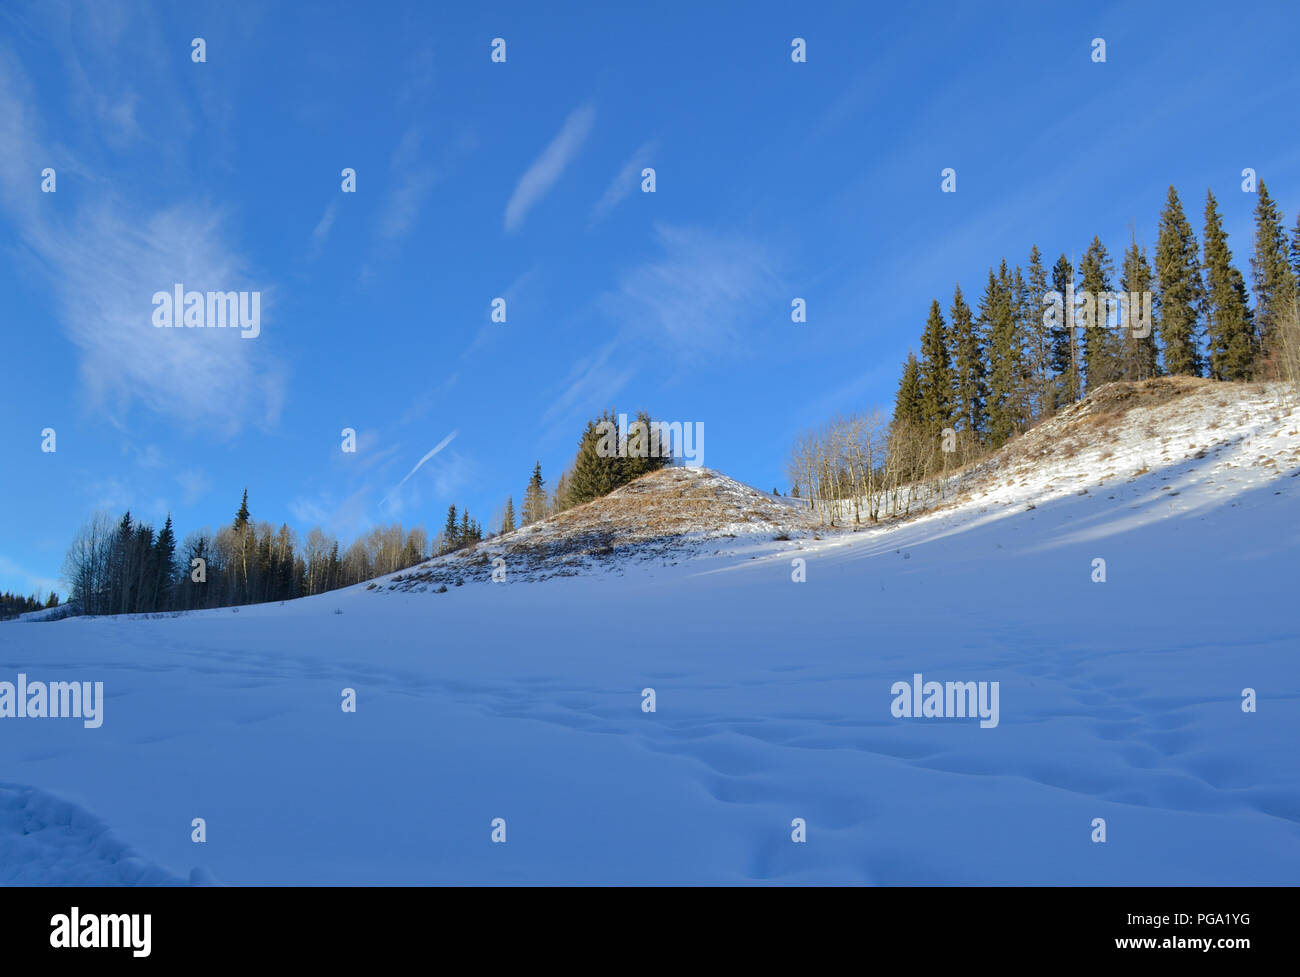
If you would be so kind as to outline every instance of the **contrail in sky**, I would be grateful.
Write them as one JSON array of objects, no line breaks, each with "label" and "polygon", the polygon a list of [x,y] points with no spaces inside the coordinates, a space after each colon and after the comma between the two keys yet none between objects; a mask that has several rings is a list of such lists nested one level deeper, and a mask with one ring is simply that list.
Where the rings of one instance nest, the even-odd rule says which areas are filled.
[{"label": "contrail in sky", "polygon": [[429,460],[437,454],[457,437],[458,431],[454,430],[431,450],[424,455],[398,485],[381,500],[380,504],[386,501]]}]

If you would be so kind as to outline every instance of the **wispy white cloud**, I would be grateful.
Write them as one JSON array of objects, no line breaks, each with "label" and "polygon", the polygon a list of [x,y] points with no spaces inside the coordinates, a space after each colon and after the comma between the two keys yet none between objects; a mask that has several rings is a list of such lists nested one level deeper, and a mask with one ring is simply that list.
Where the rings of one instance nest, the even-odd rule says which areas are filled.
[{"label": "wispy white cloud", "polygon": [[368,485],[363,485],[338,502],[331,493],[323,493],[315,499],[297,498],[288,503],[290,512],[301,525],[319,526],[327,532],[343,538],[355,537],[373,523],[367,498],[373,489]]},{"label": "wispy white cloud", "polygon": [[657,224],[654,233],[663,254],[631,268],[619,278],[617,287],[595,299],[594,310],[601,319],[618,325],[614,336],[575,362],[559,393],[541,416],[542,424],[561,424],[575,413],[608,407],[646,360],[646,350],[653,345],[661,352],[656,367],[687,370],[720,353],[749,347],[752,331],[768,319],[777,322],[788,315],[788,298],[784,298],[774,256],[766,246],[744,235]]},{"label": "wispy white cloud", "polygon": [[435,93],[435,55],[432,41],[413,47],[408,56],[405,65],[405,70],[394,96],[395,103],[403,115],[408,117],[427,110],[428,105]]},{"label": "wispy white cloud", "polygon": [[781,307],[780,281],[772,253],[761,243],[744,235],[657,224],[654,235],[664,254],[638,266],[621,276],[617,290],[602,297],[601,304],[610,318],[651,339],[658,340],[667,353],[686,366],[705,355],[746,345],[743,329],[766,318],[778,322],[788,314],[788,305]]},{"label": "wispy white cloud", "polygon": [[162,451],[157,444],[150,443],[139,445],[124,439],[122,443],[122,455],[132,457],[138,466],[145,470],[163,468],[166,464]]},{"label": "wispy white cloud", "polygon": [[312,232],[312,236],[310,256],[314,258],[321,252],[327,240],[337,215],[337,202],[331,202]]},{"label": "wispy white cloud", "polygon": [[460,380],[460,374],[458,370],[453,372],[434,387],[426,390],[410,402],[404,410],[399,420],[399,426],[403,427],[421,418],[431,409],[438,399],[456,387]]},{"label": "wispy white cloud", "polygon": [[583,145],[593,126],[595,117],[595,106],[588,103],[579,107],[569,114],[558,133],[525,172],[517,184],[505,210],[504,224],[506,231],[515,231],[521,226],[529,210],[545,196]]},{"label": "wispy white cloud", "polygon": [[128,510],[135,519],[160,523],[170,508],[167,498],[159,495],[149,496],[150,492],[158,485],[154,477],[143,479],[129,474],[125,477],[112,475],[86,483],[82,489],[84,497],[89,501],[88,509],[109,513],[115,520]]},{"label": "wispy white cloud", "polygon": [[[460,355],[459,362],[466,362],[484,350],[490,348],[495,344],[507,340],[511,333],[503,323],[495,322],[485,313],[484,321],[473,339]],[[516,302],[517,298],[536,283],[540,276],[539,265],[533,265],[513,280],[500,295],[506,300],[507,309],[512,310],[519,308]],[[512,313],[510,319],[516,328],[529,329],[528,315],[519,316]]]},{"label": "wispy white cloud", "polygon": [[206,493],[210,486],[209,478],[201,471],[196,469],[187,469],[176,475],[176,480],[181,487],[183,503],[187,505],[194,503]]},{"label": "wispy white cloud", "polygon": [[619,361],[620,343],[616,338],[575,363],[565,381],[565,388],[543,414],[542,423],[547,424],[564,419],[571,411],[590,408],[595,405],[608,406],[611,400],[635,374],[635,367]]},{"label": "wispy white cloud", "polygon": [[130,502],[134,494],[133,488],[127,486],[122,479],[116,476],[110,476],[90,482],[86,487],[87,495],[93,501],[90,508],[115,513],[119,513],[129,508]]},{"label": "wispy white cloud", "polygon": [[605,219],[640,183],[642,170],[648,165],[656,149],[656,142],[650,141],[639,147],[635,152],[622,166],[592,210],[589,223],[593,225]]},{"label": "wispy white cloud", "polygon": [[319,500],[300,498],[295,498],[288,503],[289,511],[300,524],[325,526],[330,520],[330,507],[324,502]]},{"label": "wispy white cloud", "polygon": [[437,170],[422,158],[423,131],[419,125],[406,130],[393,154],[391,169],[396,181],[392,190],[388,193],[379,216],[377,232],[381,239],[391,242],[405,237],[414,226],[437,181]]},{"label": "wispy white cloud", "polygon": [[377,428],[361,428],[356,431],[355,442],[355,452],[345,452],[341,451],[342,441],[342,428],[338,440],[331,445],[329,451],[330,459],[335,468],[359,474],[374,471],[384,471],[400,449],[400,444],[395,443],[384,445],[384,433]]},{"label": "wispy white cloud", "polygon": [[95,96],[96,110],[110,144],[117,149],[134,141],[141,134],[135,115],[135,108],[139,98],[135,92],[127,92],[115,99],[100,95]]},{"label": "wispy white cloud", "polygon": [[159,329],[153,326],[151,296],[182,282],[187,289],[260,291],[263,336],[274,292],[265,282],[252,280],[241,258],[227,249],[223,217],[184,206],[136,219],[107,204],[82,217],[71,233],[42,226],[30,229],[29,240],[53,268],[58,302],[69,336],[82,352],[81,374],[92,403],[112,405],[122,411],[134,401],[152,410],[233,432],[249,419],[274,424],[284,400],[283,376],[265,355],[265,339],[244,343],[235,330]]},{"label": "wispy white cloud", "polygon": [[28,595],[35,593],[43,596],[60,588],[60,581],[46,576],[29,571],[10,558],[0,555],[0,581],[4,584],[0,588]]},{"label": "wispy white cloud", "polygon": [[[176,205],[154,211],[103,195],[61,222],[39,193],[32,193],[31,177],[53,157],[37,133],[31,86],[14,59],[0,54],[0,203],[50,287],[52,304],[80,355],[80,373],[89,403],[108,408],[108,417],[121,424],[132,404],[231,434],[250,420],[274,424],[284,399],[284,372],[269,354],[266,326],[274,289],[251,276],[244,260],[227,246],[231,236],[224,214],[203,204]],[[263,339],[242,342],[238,330],[160,329],[151,325],[153,293],[170,290],[176,282],[196,290],[262,291]]]},{"label": "wispy white cloud", "polygon": [[390,165],[391,175],[390,188],[381,203],[375,225],[376,250],[360,269],[359,276],[363,282],[371,280],[388,261],[386,255],[417,227],[420,217],[435,188],[477,148],[478,138],[472,131],[462,131],[438,150],[436,163],[430,161],[425,128],[416,124],[405,131],[393,153]]}]

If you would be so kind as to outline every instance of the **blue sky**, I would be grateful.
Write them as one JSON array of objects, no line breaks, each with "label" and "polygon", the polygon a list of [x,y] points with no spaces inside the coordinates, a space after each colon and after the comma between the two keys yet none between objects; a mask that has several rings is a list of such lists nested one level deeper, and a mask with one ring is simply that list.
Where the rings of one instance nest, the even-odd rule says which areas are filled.
[{"label": "blue sky", "polygon": [[[1254,196],[1240,192],[1241,169],[1255,167],[1293,225],[1300,205],[1296,6],[1172,3],[867,5],[839,4],[469,5],[41,2],[0,9],[0,382],[0,589],[50,589],[75,528],[97,507],[176,523],[180,534],[230,521],[246,485],[254,517],[305,531],[318,523],[347,541],[374,523],[396,520],[437,530],[452,500],[490,524],[508,493],[518,502],[535,459],[551,481],[571,458],[584,420],[608,405],[705,425],[705,464],[764,489],[786,484],[782,467],[792,435],[833,412],[891,405],[901,361],[917,341],[932,297],[947,305],[957,280],[974,301],[991,262],[1023,263],[1030,247],[1079,255],[1097,233],[1116,255],[1133,229],[1150,244],[1168,184],[1177,186],[1199,235],[1205,188],[1216,191],[1237,263],[1247,275]],[[261,335],[153,328],[151,295],[173,287],[262,292]],[[808,301],[808,323],[789,321],[794,296]],[[641,167],[656,168],[656,193],[640,192]],[[806,38],[808,62],[790,61],[791,38]],[[957,170],[957,193],[940,193],[942,168]],[[403,483],[415,463],[454,432],[455,438]],[[360,433],[356,454],[341,451],[343,427]],[[490,303],[506,297],[507,323],[490,322]],[[342,168],[356,169],[357,193],[341,192]],[[1107,41],[1107,63],[1091,62],[1092,38]],[[506,39],[506,63],[490,61],[492,38]],[[43,168],[56,169],[57,192],[41,193]],[[192,38],[206,40],[207,63],[191,61]],[[57,452],[40,452],[45,427],[57,431]]]}]

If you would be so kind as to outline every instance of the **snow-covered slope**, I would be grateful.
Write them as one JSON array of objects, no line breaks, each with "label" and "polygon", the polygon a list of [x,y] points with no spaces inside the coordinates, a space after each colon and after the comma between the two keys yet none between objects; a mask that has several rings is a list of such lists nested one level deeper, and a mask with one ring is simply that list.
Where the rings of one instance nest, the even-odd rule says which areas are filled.
[{"label": "snow-covered slope", "polygon": [[[776,509],[718,532],[689,516],[671,533],[640,516],[654,559],[599,552],[580,576],[539,572],[506,546],[506,583],[469,575],[442,594],[418,579],[407,591],[386,581],[301,601],[148,620],[102,619],[0,624],[0,679],[104,681],[104,723],[96,730],[72,720],[0,718],[0,879],[185,879],[197,867],[224,882],[1118,882],[1123,883],[1300,882],[1300,630],[1294,608],[1300,549],[1300,419],[1272,389],[1210,385],[1116,412],[1091,407],[1015,441],[998,461],[965,474],[945,502],[913,521],[851,533],[812,532],[799,511],[749,489]],[[33,788],[91,815],[134,853],[88,859],[84,838],[35,846],[18,837],[17,799]],[[895,717],[893,685],[923,680],[999,682],[999,720]],[[676,472],[674,491],[707,486],[715,499],[753,501],[716,472]],[[553,525],[533,531],[563,549],[567,536]],[[207,842],[191,842],[192,819],[206,819]],[[357,712],[339,709],[344,688],[356,690]],[[506,844],[491,841],[494,818],[506,819]],[[792,842],[793,819],[805,820],[807,843]],[[1243,689],[1254,689],[1259,710],[1243,712]],[[1093,842],[1095,819],[1105,819],[1106,842]],[[643,711],[643,690],[654,689],[656,712]],[[657,513],[668,497],[640,500]]]},{"label": "snow-covered slope", "polygon": [[[1293,474],[1300,465],[1300,417],[1280,385],[1228,385],[1193,378],[1167,377],[1141,383],[1114,383],[1018,439],[993,458],[954,480],[959,488],[958,500],[1006,504],[1022,500],[1045,501],[1121,483],[1130,484],[1158,469],[1162,480],[1175,480],[1170,468],[1186,472],[1193,481],[1157,487],[1172,499],[1194,484],[1219,485],[1203,494],[1205,504],[1246,485],[1260,485],[1283,472]],[[1186,464],[1208,458],[1207,464]]]}]

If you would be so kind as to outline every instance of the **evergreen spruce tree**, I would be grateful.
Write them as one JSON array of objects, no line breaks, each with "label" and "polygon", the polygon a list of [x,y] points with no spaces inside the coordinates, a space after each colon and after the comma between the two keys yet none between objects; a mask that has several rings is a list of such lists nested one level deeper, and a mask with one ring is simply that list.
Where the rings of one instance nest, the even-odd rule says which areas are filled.
[{"label": "evergreen spruce tree", "polygon": [[154,603],[154,610],[168,609],[172,604],[172,589],[176,573],[175,558],[176,538],[170,513],[168,513],[165,522],[154,543],[154,563],[155,575],[154,590],[155,594]]},{"label": "evergreen spruce tree", "polygon": [[457,509],[454,503],[449,506],[446,522],[443,529],[444,552],[449,552],[459,548],[459,527],[457,523]]},{"label": "evergreen spruce tree", "polygon": [[965,301],[959,285],[956,285],[950,313],[955,382],[955,411],[956,427],[966,433],[971,444],[978,444],[983,436],[986,424],[985,411],[986,389],[984,346],[970,307]]},{"label": "evergreen spruce tree", "polygon": [[242,500],[233,525],[234,539],[236,551],[233,556],[234,565],[228,568],[229,582],[229,591],[228,598],[233,605],[247,603],[251,598],[250,570],[255,558],[255,533],[251,525],[249,508],[247,502],[247,487],[243,492]]},{"label": "evergreen spruce tree", "polygon": [[335,540],[332,545],[331,552],[328,560],[326,574],[327,586],[322,589],[328,590],[335,589],[342,585],[342,561],[339,554],[339,543]]},{"label": "evergreen spruce tree", "polygon": [[512,497],[508,497],[505,505],[505,509],[500,530],[501,534],[512,532],[515,528],[515,516]]},{"label": "evergreen spruce tree", "polygon": [[538,460],[524,495],[523,512],[523,524],[525,525],[539,521],[547,517],[547,499],[540,464]]},{"label": "evergreen spruce tree", "polygon": [[1047,416],[1054,410],[1054,399],[1052,395],[1052,338],[1045,313],[1044,297],[1048,291],[1047,273],[1039,250],[1035,244],[1030,251],[1025,297],[1026,309],[1026,364],[1029,371],[1032,396],[1031,416],[1036,419]]},{"label": "evergreen spruce tree", "polygon": [[1201,376],[1203,360],[1199,345],[1199,313],[1203,293],[1197,243],[1191,226],[1187,220],[1175,189],[1171,185],[1160,220],[1155,262],[1161,297],[1158,330],[1164,358],[1164,370],[1171,375]]},{"label": "evergreen spruce tree", "polygon": [[1057,377],[1056,408],[1076,402],[1082,395],[1081,371],[1076,328],[1071,300],[1074,271],[1071,261],[1062,253],[1052,270],[1052,289],[1060,297],[1063,313],[1059,320],[1051,327],[1051,358],[1052,368]]},{"label": "evergreen spruce tree", "polygon": [[[1135,238],[1131,236],[1131,243],[1124,256],[1121,275],[1121,290],[1125,293],[1122,329],[1122,348],[1121,377],[1126,380],[1141,381],[1158,375],[1158,356],[1154,325],[1154,295],[1149,323],[1144,317],[1146,306],[1142,295],[1154,291],[1154,277],[1144,249],[1140,249]],[[1143,324],[1151,326],[1148,331]],[[1136,335],[1145,331],[1145,336]]]},{"label": "evergreen spruce tree", "polygon": [[649,470],[653,471],[668,467],[673,467],[675,463],[671,451],[664,450],[664,446],[660,444],[659,453],[655,454],[654,445],[655,440],[652,420],[647,411],[638,411],[638,421],[646,425],[650,433],[650,441],[651,453]]},{"label": "evergreen spruce tree", "polygon": [[670,453],[653,451],[651,419],[647,411],[639,410],[635,420],[628,425],[628,430],[620,432],[619,440],[621,453],[621,480],[626,482],[671,464],[672,460]]},{"label": "evergreen spruce tree", "polygon": [[194,560],[203,560],[202,566],[208,567],[213,562],[209,552],[210,540],[206,533],[199,533],[187,538],[182,569],[180,600],[181,606],[185,609],[193,609],[213,605],[209,598],[216,588],[209,590],[207,582],[198,582],[193,579]]},{"label": "evergreen spruce tree", "polygon": [[252,595],[248,598],[249,602],[263,602],[271,599],[274,571],[270,530],[269,525],[257,540],[257,577]]},{"label": "evergreen spruce tree", "polygon": [[239,532],[249,525],[250,517],[250,512],[248,506],[248,495],[247,488],[245,488],[243,494],[240,507],[237,513],[233,526],[235,531]]},{"label": "evergreen spruce tree", "polygon": [[133,562],[133,542],[135,534],[134,526],[128,509],[124,514],[110,545],[109,562],[109,588],[107,613],[112,614],[126,613],[130,610],[130,581],[134,571]]},{"label": "evergreen spruce tree", "polygon": [[914,425],[919,426],[922,420],[920,390],[919,365],[915,354],[909,351],[898,387],[893,415],[893,422],[896,427],[902,428]]},{"label": "evergreen spruce tree", "polygon": [[158,598],[157,586],[159,573],[156,560],[155,535],[151,526],[143,525],[137,528],[136,548],[138,564],[136,583],[136,593],[135,612],[147,612],[156,610]]},{"label": "evergreen spruce tree", "polygon": [[1084,319],[1082,323],[1082,348],[1086,390],[1090,391],[1119,378],[1119,336],[1110,326],[1110,304],[1108,300],[1112,292],[1113,265],[1107,251],[1099,237],[1095,236],[1080,261],[1081,291],[1088,294],[1095,310],[1091,323]]},{"label": "evergreen spruce tree", "polygon": [[558,514],[572,506],[568,498],[568,472],[561,474],[553,491],[549,510],[551,514]]},{"label": "evergreen spruce tree", "polygon": [[930,432],[935,434],[952,424],[954,413],[954,385],[947,331],[938,301],[932,300],[929,316],[921,340],[920,379],[920,398],[923,423]]},{"label": "evergreen spruce tree", "polygon": [[457,538],[460,545],[468,545],[474,541],[474,526],[470,519],[467,509],[462,510],[460,526],[457,534]]},{"label": "evergreen spruce tree", "polygon": [[1016,266],[1008,280],[1011,311],[1014,324],[1014,340],[1017,354],[1016,387],[1015,403],[1017,412],[1017,431],[1027,430],[1035,417],[1034,397],[1035,376],[1030,357],[1031,322],[1029,289],[1021,268]]},{"label": "evergreen spruce tree", "polygon": [[1300,214],[1298,214],[1295,228],[1292,233],[1290,248],[1290,257],[1293,276],[1300,287]]},{"label": "evergreen spruce tree", "polygon": [[292,535],[287,523],[282,523],[275,540],[275,577],[273,587],[275,591],[273,599],[282,600],[292,599],[300,595],[297,586],[297,578],[295,570],[295,557],[292,541]]},{"label": "evergreen spruce tree", "polygon": [[578,505],[606,494],[623,483],[622,472],[622,460],[617,453],[617,432],[610,434],[607,425],[615,423],[615,418],[608,413],[588,422],[579,443],[578,450],[568,482],[566,502],[571,505]]},{"label": "evergreen spruce tree", "polygon": [[1022,402],[1023,348],[1017,332],[1013,292],[1013,278],[1009,273],[1004,259],[997,274],[990,268],[984,295],[980,301],[979,316],[980,326],[987,338],[988,382],[987,417],[987,443],[994,448],[1001,446],[1019,429],[1022,421]]},{"label": "evergreen spruce tree", "polygon": [[1255,348],[1252,319],[1243,276],[1232,264],[1232,257],[1213,193],[1207,191],[1204,238],[1204,266],[1205,274],[1204,305],[1209,351],[1209,372],[1211,377],[1222,380],[1244,380],[1250,378]]},{"label": "evergreen spruce tree", "polygon": [[1279,320],[1295,299],[1297,292],[1295,273],[1289,263],[1288,246],[1280,212],[1268,193],[1264,182],[1260,180],[1255,215],[1255,245],[1251,263],[1256,303],[1254,316],[1264,354],[1271,353]]}]

